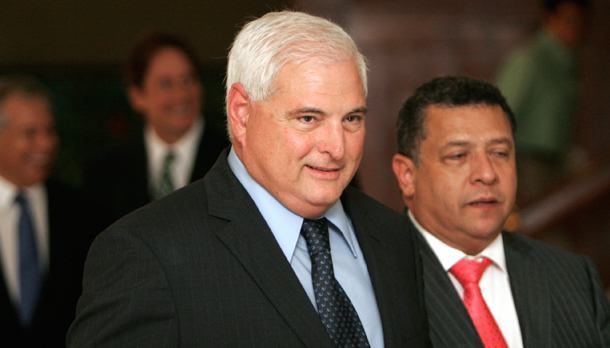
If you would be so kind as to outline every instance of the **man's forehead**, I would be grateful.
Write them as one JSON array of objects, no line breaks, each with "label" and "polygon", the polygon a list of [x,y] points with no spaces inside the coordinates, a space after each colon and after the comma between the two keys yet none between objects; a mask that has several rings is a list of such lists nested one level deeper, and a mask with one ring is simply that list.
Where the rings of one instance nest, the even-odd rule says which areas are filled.
[{"label": "man's forehead", "polygon": [[452,129],[464,125],[473,125],[489,126],[498,122],[507,126],[510,131],[510,123],[507,116],[502,109],[500,105],[477,104],[453,106],[449,106],[440,104],[433,104],[426,109],[425,118],[423,123],[424,127],[432,123],[432,127],[426,127],[429,129],[443,128]]},{"label": "man's forehead", "polygon": [[45,96],[37,95],[26,95],[18,92],[14,92],[5,96],[0,102],[0,107],[3,108],[9,105],[19,104],[20,105],[43,104],[50,108],[51,105],[49,101]]},{"label": "man's forehead", "polygon": [[5,123],[12,123],[16,122],[20,123],[33,122],[40,122],[48,119],[52,122],[53,121],[52,108],[50,102],[45,97],[39,96],[28,97],[17,94],[13,94],[0,103],[0,111]]},{"label": "man's forehead", "polygon": [[[363,88],[363,96],[364,94],[364,88],[360,74],[356,63],[353,58],[337,60],[325,59],[322,57],[314,57],[306,60],[292,60],[285,63],[274,78],[272,82],[272,91],[274,92],[293,87],[293,83],[298,83],[304,80],[310,81],[309,80],[316,77],[315,74],[311,74],[311,72],[321,72],[338,67],[349,66],[351,65],[355,71],[358,78],[357,81],[351,81],[355,87],[356,86]],[[344,81],[337,81],[338,84]]]},{"label": "man's forehead", "polygon": [[431,137],[436,139],[441,138],[443,143],[454,146],[466,145],[466,143],[483,140],[490,143],[514,143],[509,121],[504,112],[499,105],[487,105],[470,105],[450,107],[433,105],[428,108],[423,125],[423,130],[425,135],[424,140]]}]

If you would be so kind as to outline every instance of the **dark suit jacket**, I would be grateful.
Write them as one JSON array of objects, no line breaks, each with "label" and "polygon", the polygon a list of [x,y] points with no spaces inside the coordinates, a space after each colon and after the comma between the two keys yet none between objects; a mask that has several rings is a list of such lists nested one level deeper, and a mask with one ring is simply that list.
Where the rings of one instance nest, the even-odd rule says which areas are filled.
[{"label": "dark suit jacket", "polygon": [[[90,163],[85,170],[84,179],[84,184],[90,196],[96,200],[96,207],[98,211],[98,222],[100,226],[100,231],[118,219],[130,212],[151,202],[149,177],[148,172],[148,160],[144,142],[143,131],[140,130],[132,141],[116,148],[105,156]],[[229,144],[225,134],[220,134],[210,127],[205,127],[204,133],[199,144],[191,176],[190,183],[203,177],[213,165],[221,151]]]},{"label": "dark suit jacket", "polygon": [[49,245],[50,249],[49,270],[45,279],[31,327],[27,329],[21,328],[16,310],[9,298],[4,276],[0,275],[0,346],[10,348],[65,347],[65,337],[70,324],[73,320],[77,301],[80,296],[83,266],[87,251],[93,236],[93,231],[86,228],[88,222],[82,199],[72,191],[55,182],[49,182],[47,186],[49,223]]},{"label": "dark suit jacket", "polygon": [[[589,258],[564,251],[515,233],[503,232],[503,238],[506,261],[513,296],[525,348],[547,348],[610,347],[610,310],[598,274]],[[484,348],[464,305],[438,259],[421,234],[418,234],[420,239],[420,250],[424,267],[425,293],[433,347],[460,348]]]},{"label": "dark suit jacket", "polygon": [[[265,221],[250,197],[229,168],[226,150],[206,177],[121,219],[98,237],[92,246],[85,266],[84,291],[78,305],[77,317],[68,334],[68,347],[302,347],[321,348],[333,345],[315,309]],[[341,199],[346,211],[351,218],[368,267],[381,315],[386,347],[428,347],[429,343],[420,277],[421,269],[416,266],[418,255],[405,218],[353,188],[347,188]]]}]

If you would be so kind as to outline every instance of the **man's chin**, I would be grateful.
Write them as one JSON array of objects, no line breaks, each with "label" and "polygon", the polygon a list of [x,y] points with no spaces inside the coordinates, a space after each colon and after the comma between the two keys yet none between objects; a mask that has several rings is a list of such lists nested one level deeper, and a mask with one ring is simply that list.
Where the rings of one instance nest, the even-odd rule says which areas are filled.
[{"label": "man's chin", "polygon": [[480,240],[493,240],[496,236],[502,232],[502,224],[499,224],[496,222],[492,223],[487,223],[478,225],[473,227],[473,235],[477,236]]}]

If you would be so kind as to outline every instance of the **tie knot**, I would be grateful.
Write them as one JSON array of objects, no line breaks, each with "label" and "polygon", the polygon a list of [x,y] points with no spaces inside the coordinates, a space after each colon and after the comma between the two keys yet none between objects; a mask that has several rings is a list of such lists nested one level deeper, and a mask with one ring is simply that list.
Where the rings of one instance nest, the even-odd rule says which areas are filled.
[{"label": "tie knot", "polygon": [[27,201],[27,199],[24,192],[23,191],[19,191],[17,195],[15,197],[15,202],[19,204],[22,208],[28,204]]},{"label": "tie knot", "polygon": [[330,251],[330,247],[328,231],[328,224],[326,218],[322,218],[316,220],[304,219],[301,231],[301,235],[305,238],[307,245],[308,251],[311,256],[324,251]]},{"label": "tie knot", "polygon": [[463,259],[457,262],[450,270],[450,271],[464,287],[468,284],[478,284],[479,281],[486,268],[491,264],[491,260],[487,258],[483,258],[483,260],[479,262],[478,260]]},{"label": "tie knot", "polygon": [[164,166],[168,166],[172,164],[175,159],[175,154],[173,150],[169,150],[166,154],[164,161]]}]

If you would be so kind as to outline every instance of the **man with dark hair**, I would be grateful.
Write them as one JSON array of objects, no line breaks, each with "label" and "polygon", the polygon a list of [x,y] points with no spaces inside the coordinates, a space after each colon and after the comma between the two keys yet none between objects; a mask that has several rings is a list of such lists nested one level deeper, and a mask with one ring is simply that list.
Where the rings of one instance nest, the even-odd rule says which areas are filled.
[{"label": "man with dark hair", "polygon": [[519,185],[517,199],[520,205],[529,203],[543,194],[555,183],[573,170],[576,164],[582,162],[586,156],[573,142],[573,133],[576,116],[578,92],[577,52],[586,35],[588,15],[590,5],[588,0],[543,0],[544,11],[541,29],[523,45],[512,52],[500,69],[496,80],[499,87],[514,112],[521,129],[514,139],[519,149],[517,158],[518,166]]},{"label": "man with dark hair", "polygon": [[79,195],[58,182],[48,179],[58,144],[48,91],[38,81],[30,77],[12,76],[0,78],[0,334],[3,347],[15,348],[64,347],[67,330],[73,318],[77,300],[80,295],[83,265],[93,232],[87,229],[89,222]]},{"label": "man with dark hair", "polygon": [[516,176],[514,134],[516,126],[513,114],[498,89],[486,82],[468,77],[447,76],[434,79],[419,87],[400,110],[398,121],[398,152],[393,159],[393,169],[400,185],[410,220],[420,233],[420,252],[423,260],[425,292],[432,342],[434,347],[610,347],[610,309],[595,268],[589,258],[570,253],[501,229],[514,205],[517,180]]},{"label": "man with dark hair", "polygon": [[193,74],[192,78],[196,80],[200,78],[201,72],[200,73],[201,64],[194,48],[177,36],[165,33],[153,33],[139,41],[134,45],[128,58],[126,66],[127,82],[129,86],[135,87],[143,89],[148,70],[157,52],[163,48],[173,48],[181,52],[187,60],[193,69]]},{"label": "man with dark hair", "polygon": [[124,215],[193,181],[202,178],[213,165],[218,155],[228,144],[227,136],[207,123],[202,115],[203,87],[201,82],[200,65],[194,49],[180,39],[172,35],[157,33],[146,37],[135,45],[127,62],[128,94],[132,106],[144,117],[145,127],[132,141],[117,148],[100,160],[96,160],[87,168],[84,181],[87,188],[98,201],[98,208],[102,219],[101,223],[104,228]]}]

